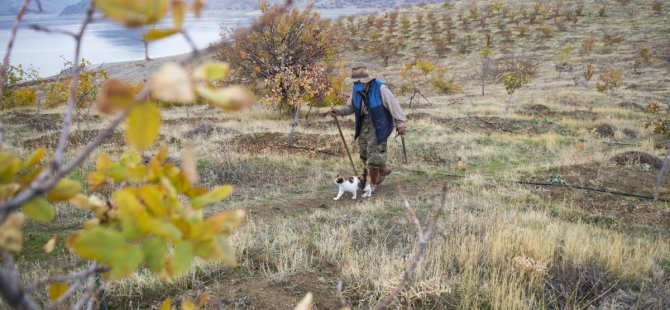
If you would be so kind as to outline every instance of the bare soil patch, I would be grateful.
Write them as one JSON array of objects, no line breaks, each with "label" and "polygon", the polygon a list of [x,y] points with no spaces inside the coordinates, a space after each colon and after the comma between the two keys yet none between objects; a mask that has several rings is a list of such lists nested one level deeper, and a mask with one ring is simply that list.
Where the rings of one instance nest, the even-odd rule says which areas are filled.
[{"label": "bare soil patch", "polygon": [[[317,117],[310,117],[310,120],[300,123],[299,126],[310,129],[316,129],[323,130],[327,132],[337,132],[337,128],[334,120],[330,117],[323,118]],[[339,117],[338,120],[342,128],[355,129],[355,121],[353,120],[353,116],[343,118]]]},{"label": "bare soil patch", "polygon": [[[610,218],[622,223],[654,227],[670,228],[670,209],[666,204],[638,198],[583,190],[557,185],[557,186],[534,188],[539,195],[545,199],[555,202],[564,202],[569,207],[580,209],[601,218]],[[609,191],[649,196],[653,196],[656,178],[656,171],[651,171],[632,166],[612,166],[593,163],[588,164],[555,168],[538,177],[535,181],[546,182],[550,175],[559,175],[568,185],[572,185]],[[661,184],[660,197],[666,199],[670,198],[670,176],[666,175]]]},{"label": "bare soil patch", "polygon": [[551,117],[568,118],[580,120],[595,120],[599,117],[597,113],[591,111],[585,110],[559,111],[555,111],[548,107],[544,105],[538,104],[525,106],[519,113],[523,115],[527,115],[537,117]]},{"label": "bare soil patch", "polygon": [[29,131],[42,132],[58,130],[61,128],[63,120],[63,116],[59,114],[38,114],[34,113],[12,112],[4,116],[2,119],[3,124],[21,126]]},{"label": "bare soil patch", "polygon": [[545,121],[533,120],[511,119],[507,120],[497,117],[484,117],[475,116],[471,117],[449,118],[434,118],[439,123],[447,127],[456,132],[481,132],[489,134],[495,132],[504,132],[516,134],[523,134],[536,135],[558,130],[563,127],[554,123]]},{"label": "bare soil patch", "polygon": [[275,132],[276,133],[261,133],[243,134],[236,137],[231,141],[231,145],[235,145],[239,149],[243,150],[250,153],[259,154],[284,153],[300,153],[318,157],[329,156],[341,156],[345,155],[341,139],[338,135],[326,135],[312,134],[296,133],[294,138],[292,147],[288,147],[288,134]]},{"label": "bare soil patch", "polygon": [[225,128],[211,124],[202,124],[187,132],[184,135],[185,138],[192,139],[200,137],[207,138],[211,137],[214,134],[231,134],[229,135],[239,134],[239,131],[231,128]]},{"label": "bare soil patch", "polygon": [[592,131],[593,132],[600,138],[614,138],[616,132],[616,128],[614,126],[604,123],[606,124],[601,124],[593,128]]},{"label": "bare soil patch", "polygon": [[618,104],[618,106],[624,108],[636,111],[640,111],[642,112],[646,111],[646,107],[638,103],[630,102],[622,102]]},{"label": "bare soil patch", "polygon": [[627,151],[613,156],[610,160],[611,163],[621,166],[646,165],[654,169],[659,170],[662,168],[663,160],[654,155],[643,152],[633,151]]},{"label": "bare soil patch", "polygon": [[[83,130],[81,131],[75,131],[70,133],[66,150],[73,150],[85,145],[97,136],[101,132],[98,130]],[[42,147],[49,149],[54,149],[58,146],[58,142],[60,133],[55,131],[54,133],[43,135],[39,137],[25,141],[23,145],[25,148],[33,150]],[[120,132],[112,132],[102,143],[102,145],[125,145],[125,140],[124,135]],[[160,135],[158,140],[167,143],[179,143],[178,139],[171,137]]]},{"label": "bare soil patch", "polygon": [[207,117],[193,116],[189,118],[184,117],[184,118],[167,119],[162,121],[162,124],[166,126],[176,126],[185,124],[194,125],[196,126],[202,124],[209,123],[213,123],[220,122],[219,118],[211,117]]}]

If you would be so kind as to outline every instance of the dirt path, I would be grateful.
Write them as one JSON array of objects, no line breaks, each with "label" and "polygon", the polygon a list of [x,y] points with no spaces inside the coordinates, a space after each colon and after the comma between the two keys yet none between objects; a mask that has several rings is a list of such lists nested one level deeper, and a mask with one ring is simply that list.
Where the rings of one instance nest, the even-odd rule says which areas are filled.
[{"label": "dirt path", "polygon": [[384,198],[391,199],[399,199],[398,186],[402,189],[404,193],[412,194],[417,193],[426,193],[426,196],[435,191],[429,189],[441,188],[448,178],[439,178],[403,180],[395,179],[391,176],[388,180],[379,187],[375,196],[368,198],[363,198],[360,193],[356,200],[351,200],[351,195],[347,193],[338,201],[332,200],[336,193],[336,188],[334,184],[331,186],[315,192],[299,195],[285,195],[284,197],[275,199],[269,202],[263,202],[246,208],[248,213],[249,219],[260,219],[265,221],[284,217],[304,215],[319,209],[343,208],[374,199]]}]

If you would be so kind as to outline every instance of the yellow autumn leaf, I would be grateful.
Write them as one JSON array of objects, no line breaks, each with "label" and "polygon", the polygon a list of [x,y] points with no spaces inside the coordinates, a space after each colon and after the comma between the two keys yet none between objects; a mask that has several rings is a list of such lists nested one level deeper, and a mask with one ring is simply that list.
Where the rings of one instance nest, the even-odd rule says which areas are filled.
[{"label": "yellow autumn leaf", "polygon": [[69,179],[60,179],[57,183],[46,195],[48,200],[56,202],[62,201],[66,201],[73,197],[81,192],[81,185],[79,182]]},{"label": "yellow autumn leaf", "polygon": [[172,309],[171,302],[171,298],[167,298],[163,303],[159,309],[157,310],[170,310]]},{"label": "yellow autumn leaf", "polygon": [[206,305],[209,295],[208,291],[203,292],[198,298],[197,303],[196,305],[198,309],[204,309]]},{"label": "yellow autumn leaf", "polygon": [[55,301],[60,297],[68,291],[69,285],[66,283],[59,282],[51,284],[50,284],[48,289],[48,293],[50,301]]},{"label": "yellow autumn leaf", "polygon": [[171,276],[176,277],[182,275],[187,272],[190,268],[194,257],[194,250],[193,246],[190,242],[186,241],[181,241],[175,245],[174,249],[174,253],[171,259]]},{"label": "yellow autumn leaf", "polygon": [[54,249],[56,245],[59,238],[58,236],[54,236],[45,244],[43,248],[46,254],[51,253]]},{"label": "yellow autumn leaf", "polygon": [[111,229],[97,226],[87,230],[80,231],[70,236],[67,241],[68,248],[73,252],[83,258],[93,260],[98,260],[104,263],[110,262],[120,251],[123,251],[123,247],[125,240],[121,233]]},{"label": "yellow autumn leaf", "polygon": [[236,229],[241,226],[245,218],[246,212],[243,210],[239,209],[237,210],[227,211],[212,216],[206,219],[205,222],[211,236],[223,233],[227,235],[232,233]]},{"label": "yellow autumn leaf", "polygon": [[192,149],[189,146],[182,151],[182,157],[181,155],[182,163],[182,170],[184,174],[191,184],[195,184],[199,182],[199,176],[196,165],[196,161],[195,161]]},{"label": "yellow autumn leaf", "polygon": [[169,37],[179,32],[179,30],[177,29],[151,29],[143,35],[144,40],[149,41],[154,41]]},{"label": "yellow autumn leaf", "polygon": [[299,303],[294,309],[295,310],[310,310],[312,309],[313,299],[313,295],[310,291]]},{"label": "yellow autumn leaf", "polygon": [[13,181],[15,176],[19,169],[20,161],[15,155],[8,153],[0,152],[0,184],[5,184],[9,183]]},{"label": "yellow autumn leaf", "polygon": [[126,137],[127,143],[132,147],[139,151],[144,151],[154,144],[158,137],[161,124],[161,120],[160,111],[157,105],[153,102],[146,102],[132,108],[127,120]]},{"label": "yellow autumn leaf", "polygon": [[173,24],[175,29],[181,29],[183,26],[184,18],[189,6],[186,2],[179,0],[172,0],[172,8]]},{"label": "yellow autumn leaf", "polygon": [[225,63],[217,62],[208,62],[210,63],[205,63],[197,67],[192,75],[197,79],[209,81],[214,81],[223,79],[229,71],[229,64]]},{"label": "yellow autumn leaf", "polygon": [[17,252],[21,251],[22,247],[22,229],[24,221],[24,215],[19,212],[12,212],[7,218],[4,222],[0,224],[0,251],[10,251]]},{"label": "yellow autumn leaf", "polygon": [[53,206],[49,204],[49,202],[43,198],[37,197],[22,205],[22,209],[25,216],[33,220],[43,224],[51,222],[55,216],[56,212]]},{"label": "yellow autumn leaf", "polygon": [[27,160],[23,163],[21,170],[24,170],[29,168],[41,162],[46,152],[47,151],[43,148],[39,148],[31,154]]},{"label": "yellow autumn leaf", "polygon": [[189,301],[183,301],[181,304],[181,309],[184,310],[196,310],[196,306],[193,302]]},{"label": "yellow autumn leaf", "polygon": [[194,0],[193,4],[192,5],[193,10],[196,17],[200,17],[205,5],[204,0]]},{"label": "yellow autumn leaf", "polygon": [[128,27],[133,28],[155,23],[161,20],[167,13],[169,4],[168,0],[95,0],[96,7],[102,11],[109,18]]},{"label": "yellow autumn leaf", "polygon": [[134,101],[134,96],[132,88],[126,83],[116,79],[110,78],[103,83],[101,90],[96,99],[96,106],[99,111],[104,114],[114,114],[130,106]]},{"label": "yellow autumn leaf", "polygon": [[228,111],[237,111],[247,107],[254,103],[254,97],[247,89],[241,86],[233,86],[220,89],[216,89],[201,85],[197,85],[196,90],[199,95],[211,103],[216,107]]},{"label": "yellow autumn leaf", "polygon": [[215,188],[211,190],[207,193],[193,198],[191,200],[192,208],[196,209],[200,209],[209,204],[221,201],[230,195],[233,191],[233,187],[229,185],[220,186]]},{"label": "yellow autumn leaf", "polygon": [[159,100],[178,103],[191,103],[196,99],[194,94],[191,80],[188,72],[183,67],[176,63],[171,62],[165,64],[157,71],[153,74],[149,82],[151,90],[152,97]]}]

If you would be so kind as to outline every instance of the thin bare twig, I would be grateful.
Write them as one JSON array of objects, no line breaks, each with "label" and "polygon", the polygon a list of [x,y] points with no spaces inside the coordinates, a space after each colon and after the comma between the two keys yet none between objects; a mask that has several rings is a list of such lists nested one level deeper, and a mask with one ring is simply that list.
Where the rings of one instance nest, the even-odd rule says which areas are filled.
[{"label": "thin bare twig", "polygon": [[449,188],[445,185],[443,188],[440,205],[434,212],[429,221],[427,227],[423,229],[418,219],[414,210],[404,197],[404,195],[399,188],[398,190],[404,201],[404,205],[408,213],[417,228],[418,242],[414,251],[414,254],[405,267],[401,280],[391,293],[385,296],[374,308],[376,310],[386,309],[391,303],[400,293],[404,288],[411,278],[426,250],[428,243],[431,238],[438,219],[441,215],[446,204],[446,195]]},{"label": "thin bare twig", "polygon": [[192,50],[192,56],[197,56],[199,53],[199,51],[196,45],[188,33],[182,29],[180,32],[190,46]]},{"label": "thin bare twig", "polygon": [[88,268],[77,273],[60,275],[53,277],[45,279],[40,280],[26,287],[26,291],[30,292],[35,289],[49,284],[56,283],[62,283],[67,282],[71,280],[79,280],[101,273],[105,272],[110,270],[110,267],[101,267],[94,264]]},{"label": "thin bare twig", "polygon": [[18,31],[21,22],[29,4],[31,0],[25,0],[24,4],[19,11],[16,17],[14,24],[12,28],[10,39],[8,43],[7,47],[0,70],[0,109],[4,110],[4,85],[7,78],[7,72],[9,65],[10,58],[11,54]]},{"label": "thin bare twig", "polygon": [[0,268],[0,292],[7,304],[16,309],[20,309],[31,310],[38,309],[38,307],[29,297],[18,277],[16,270],[16,268],[12,254],[8,252],[3,252],[4,266]]},{"label": "thin bare twig", "polygon": [[338,281],[337,290],[337,295],[339,299],[341,307],[347,307],[348,305],[348,303],[343,293],[343,284],[342,280],[340,280]]},{"label": "thin bare twig", "polygon": [[79,31],[75,37],[76,43],[72,69],[71,70],[71,87],[67,105],[66,113],[64,123],[59,138],[58,144],[55,155],[52,162],[52,167],[55,168],[59,167],[66,147],[70,129],[73,109],[76,102],[76,98],[78,87],[78,82],[80,69],[80,59],[82,42],[83,36],[88,26],[91,22],[95,8],[95,3],[91,1],[88,8],[86,16]]},{"label": "thin bare twig", "polygon": [[52,28],[43,26],[36,24],[30,24],[29,28],[36,31],[44,32],[50,34],[61,34],[69,36],[75,39],[77,38],[77,34],[73,32],[67,30],[56,28]]}]

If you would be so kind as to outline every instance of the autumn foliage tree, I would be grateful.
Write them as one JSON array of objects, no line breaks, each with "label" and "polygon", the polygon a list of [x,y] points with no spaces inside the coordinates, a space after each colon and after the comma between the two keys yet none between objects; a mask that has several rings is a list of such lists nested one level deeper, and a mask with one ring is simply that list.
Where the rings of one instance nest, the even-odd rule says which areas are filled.
[{"label": "autumn foliage tree", "polygon": [[255,25],[248,29],[240,29],[234,33],[230,42],[221,46],[217,58],[229,62],[233,71],[234,78],[248,85],[255,86],[260,92],[270,84],[276,84],[271,87],[272,91],[264,93],[274,100],[264,101],[273,107],[281,109],[289,107],[293,111],[298,110],[301,102],[292,97],[301,97],[305,93],[311,91],[312,83],[297,83],[301,89],[296,89],[291,78],[299,79],[305,76],[305,72],[312,72],[319,71],[323,66],[322,62],[333,59],[340,36],[337,28],[328,20],[322,18],[310,6],[303,10],[297,8],[287,9],[278,5],[271,6],[264,3],[261,8],[263,14]]},{"label": "autumn foliage tree", "polygon": [[512,97],[517,90],[528,84],[537,73],[538,65],[536,62],[526,59],[524,60],[514,57],[504,60],[503,63],[499,80],[504,86],[508,96],[508,100],[505,109],[505,117],[507,120]]}]

